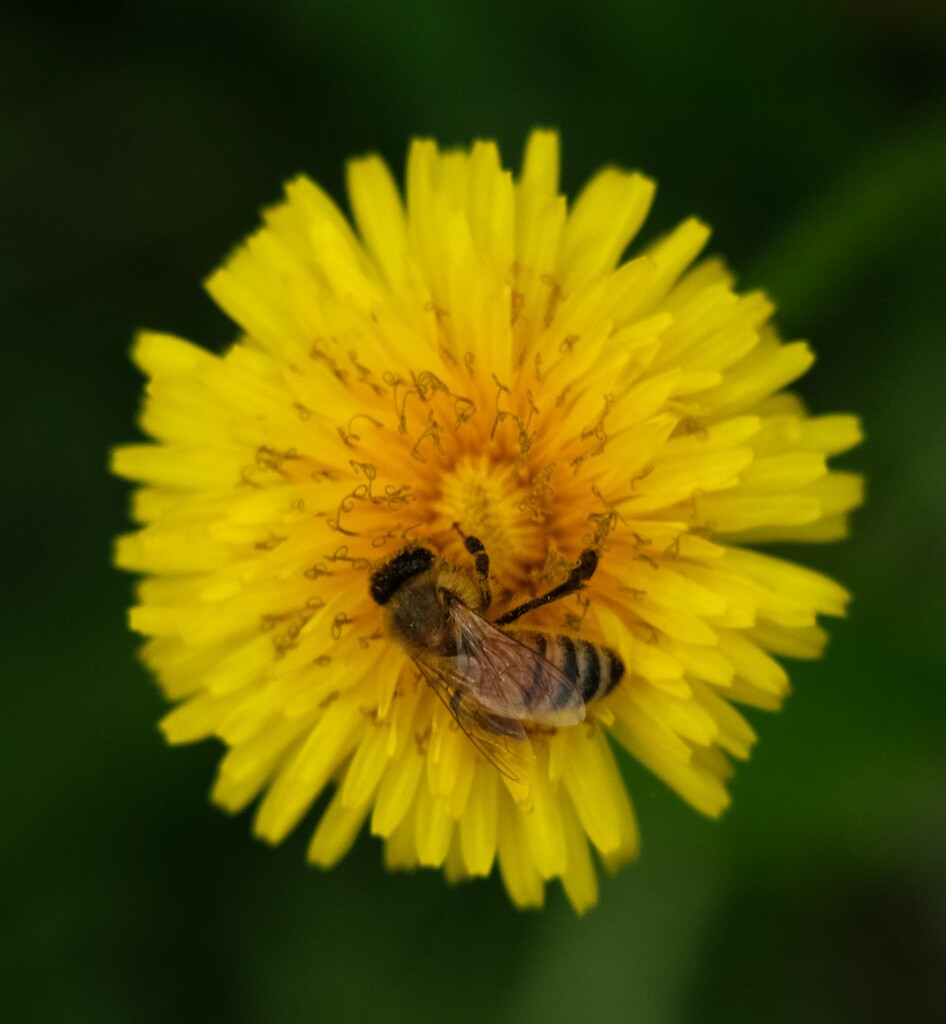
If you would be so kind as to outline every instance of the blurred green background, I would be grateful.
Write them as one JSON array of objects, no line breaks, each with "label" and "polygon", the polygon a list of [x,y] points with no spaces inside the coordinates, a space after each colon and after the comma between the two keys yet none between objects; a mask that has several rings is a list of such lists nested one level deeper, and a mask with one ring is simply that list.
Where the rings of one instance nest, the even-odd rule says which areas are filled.
[{"label": "blurred green background", "polygon": [[[8,1021],[441,1021],[832,1022],[941,1021],[946,1015],[946,540],[944,530],[946,420],[946,17],[938,0],[803,0],[789,4],[692,0],[519,4],[491,1],[326,2],[115,2],[5,5],[0,18],[0,306],[5,457],[2,765],[0,1004]],[[636,765],[624,762],[645,840],[640,863],[604,881],[599,908],[578,920],[555,887],[542,913],[514,912],[496,880],[450,889],[437,873],[388,876],[370,836],[328,875],[304,866],[305,830],[276,850],[250,838],[248,815],[231,820],[206,802],[218,751],[213,744],[167,750],[154,726],[163,708],[124,622],[132,581],[109,568],[110,538],[126,528],[127,488],[104,471],[108,446],[132,439],[141,383],[126,357],[136,327],[165,328],[219,349],[234,333],[199,285],[296,171],[305,170],[341,198],[345,157],[377,149],[400,169],[409,136],[428,133],[452,145],[494,136],[513,165],[533,124],[560,127],[569,192],[606,160],[644,169],[661,184],[650,236],[694,211],[716,226],[712,249],[725,254],[746,286],[764,285],[779,303],[782,332],[812,340],[820,360],[800,388],[815,410],[862,412],[870,440],[843,463],[869,475],[869,499],[845,545],[800,550],[797,557],[841,578],[857,597],[822,663],[792,665],[795,692],[783,716],[752,715],[762,741],[733,784],[734,806],[719,824],[700,819]]]}]

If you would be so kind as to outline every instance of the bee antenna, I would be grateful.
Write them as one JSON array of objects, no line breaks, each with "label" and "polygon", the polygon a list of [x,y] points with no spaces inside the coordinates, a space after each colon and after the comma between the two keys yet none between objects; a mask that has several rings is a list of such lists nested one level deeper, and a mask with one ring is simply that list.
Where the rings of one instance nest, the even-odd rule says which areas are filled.
[{"label": "bee antenna", "polygon": [[599,556],[596,550],[592,548],[587,548],[582,551],[579,557],[579,562],[573,571],[570,578],[574,578],[580,581],[585,581],[591,578],[596,570],[599,560]]},{"label": "bee antenna", "polygon": [[494,621],[496,625],[505,625],[525,614],[585,588],[586,581],[590,579],[597,568],[599,557],[597,552],[592,548],[587,548],[581,552],[578,563],[572,570],[566,580],[545,594],[524,603],[508,611]]},{"label": "bee antenna", "polygon": [[488,580],[490,563],[488,554],[482,541],[477,537],[465,534],[458,522],[453,522],[453,527],[463,540],[466,551],[474,558],[476,570],[483,596],[484,607],[488,607],[491,601],[491,593]]}]

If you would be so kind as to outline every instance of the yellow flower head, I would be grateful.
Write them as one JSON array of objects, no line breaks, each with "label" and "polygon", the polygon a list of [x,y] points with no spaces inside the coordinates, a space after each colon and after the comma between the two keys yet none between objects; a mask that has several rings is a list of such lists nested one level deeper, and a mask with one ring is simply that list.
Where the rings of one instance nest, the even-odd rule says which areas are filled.
[{"label": "yellow flower head", "polygon": [[[558,191],[558,141],[542,130],[531,135],[519,179],[503,168],[493,143],[443,153],[429,140],[411,145],[403,200],[387,167],[373,156],[349,164],[348,185],[355,230],[327,195],[305,177],[293,181],[261,227],[208,281],[209,292],[243,332],[222,357],[165,334],[142,333],[133,354],[149,380],[141,426],[156,441],[116,450],[114,472],[139,483],[133,513],[141,528],[118,542],[118,565],[143,574],[131,627],[149,637],[142,654],[175,706],[161,725],[172,744],[217,736],[226,746],[212,796],[232,812],[259,798],[254,831],[273,843],[285,838],[326,789],[331,791],[308,850],[314,864],[329,865],[344,855],[367,820],[391,867],[442,866],[450,879],[488,874],[496,860],[511,898],[519,907],[541,904],[546,880],[559,878],[577,910],[593,904],[597,889],[591,846],[609,868],[635,856],[639,841],[633,811],[612,750],[611,736],[697,809],[715,817],[728,803],[729,756],[745,759],[756,736],[733,704],[777,709],[789,686],[775,655],[816,657],[825,641],[816,616],[844,614],[846,591],[819,574],[747,548],[760,541],[819,541],[843,536],[847,512],[862,500],[858,477],[826,468],[826,459],[860,440],[855,417],[811,417],[784,388],[813,362],[806,343],[779,341],[764,294],[737,295],[726,267],[713,258],[692,264],[707,241],[708,228],[692,219],[623,263],[621,258],[646,216],[655,187],[646,177],[609,167],[596,174],[570,207]],[[511,619],[513,611],[549,592],[562,595]]]}]

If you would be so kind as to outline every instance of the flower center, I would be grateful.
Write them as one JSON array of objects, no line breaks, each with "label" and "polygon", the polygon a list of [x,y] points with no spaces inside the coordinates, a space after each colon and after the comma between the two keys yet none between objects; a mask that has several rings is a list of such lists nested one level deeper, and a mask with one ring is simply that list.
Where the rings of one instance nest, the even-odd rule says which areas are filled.
[{"label": "flower center", "polygon": [[483,542],[491,560],[491,572],[508,585],[522,585],[528,578],[529,572],[542,564],[546,556],[547,542],[545,528],[529,512],[530,488],[513,464],[494,464],[484,456],[468,456],[460,460],[442,479],[440,495],[433,506],[446,523],[456,522],[466,534],[476,536]]}]

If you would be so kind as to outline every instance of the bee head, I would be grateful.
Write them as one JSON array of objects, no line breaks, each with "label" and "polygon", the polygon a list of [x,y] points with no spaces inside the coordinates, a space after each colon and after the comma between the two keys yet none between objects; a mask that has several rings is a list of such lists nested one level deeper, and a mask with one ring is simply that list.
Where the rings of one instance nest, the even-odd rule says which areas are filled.
[{"label": "bee head", "polygon": [[407,582],[416,576],[430,569],[434,561],[434,554],[424,547],[415,547],[403,550],[379,568],[370,576],[370,592],[373,599],[380,605],[385,605],[396,592]]}]

